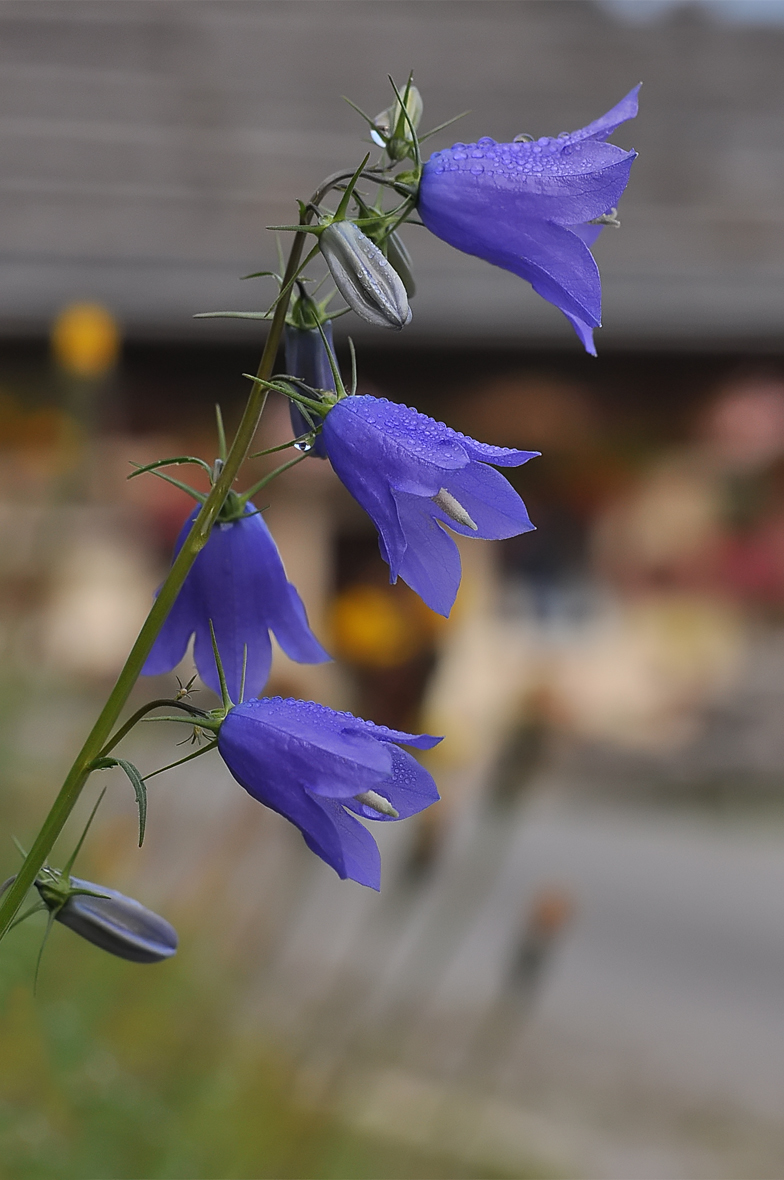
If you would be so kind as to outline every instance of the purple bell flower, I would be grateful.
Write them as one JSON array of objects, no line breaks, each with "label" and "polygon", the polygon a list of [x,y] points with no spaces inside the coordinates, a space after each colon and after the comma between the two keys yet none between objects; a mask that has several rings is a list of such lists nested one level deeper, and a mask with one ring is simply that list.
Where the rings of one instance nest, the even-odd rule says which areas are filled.
[{"label": "purple bell flower", "polygon": [[489,137],[433,153],[423,170],[417,208],[426,228],[456,248],[512,272],[527,280],[537,293],[560,309],[571,321],[586,350],[594,356],[593,329],[601,324],[601,287],[598,269],[589,249],[602,227],[589,223],[613,210],[625,188],[635,153],[604,142],[617,126],[637,115],[637,86],[612,110],[580,131],[530,142],[497,143]]},{"label": "purple bell flower", "polygon": [[343,877],[378,890],[380,883],[380,853],[372,835],[355,817],[387,822],[416,814],[440,798],[432,776],[397,743],[428,750],[442,738],[395,731],[312,702],[275,697],[248,701],[230,710],[219,730],[219,751],[233,776],[254,798],[279,813],[300,829],[308,847]]},{"label": "purple bell flower", "polygon": [[[318,329],[300,329],[287,324],[284,333],[285,370],[288,375],[297,377],[313,389],[335,391],[335,382],[324,343]],[[289,401],[291,424],[296,438],[308,432],[309,426],[296,403]],[[323,459],[327,457],[322,437],[318,433],[310,454]],[[332,322],[327,320],[322,326],[330,348],[334,352]]]},{"label": "purple bell flower", "polygon": [[[276,544],[261,515],[249,503],[243,516],[231,522],[215,524],[205,548],[199,553],[144,666],[144,675],[156,675],[171,671],[184,656],[190,637],[195,633],[194,660],[202,680],[219,695],[221,691],[209,629],[212,621],[232,701],[240,700],[245,646],[247,650],[245,697],[261,693],[269,675],[272,652],[269,631],[273,632],[284,652],[299,663],[321,663],[331,659],[310,630],[304,606],[295,587],[288,581]],[[184,524],[175,547],[175,558],[198,512],[197,507]]]},{"label": "purple bell flower", "polygon": [[534,529],[522,500],[503,475],[487,465],[519,466],[540,452],[508,449],[480,443],[404,405],[365,395],[344,397],[326,415],[322,434],[332,466],[345,486],[368,513],[378,529],[381,554],[389,566],[392,583],[400,576],[434,611],[448,616],[460,584],[461,566],[457,547],[443,526],[469,538],[502,539]]}]

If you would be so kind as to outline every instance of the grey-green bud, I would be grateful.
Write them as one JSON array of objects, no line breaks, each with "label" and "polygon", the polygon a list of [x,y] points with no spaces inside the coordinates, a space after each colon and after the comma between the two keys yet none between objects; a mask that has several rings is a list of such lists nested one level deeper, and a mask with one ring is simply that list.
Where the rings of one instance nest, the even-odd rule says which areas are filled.
[{"label": "grey-green bud", "polygon": [[410,85],[404,105],[409,119],[402,117],[403,109],[401,103],[397,98],[393,104],[378,114],[374,120],[374,127],[371,131],[371,137],[378,146],[385,147],[389,158],[395,161],[403,159],[410,154],[412,139],[411,126],[416,131],[421,120],[423,112],[423,100],[417,87]]},{"label": "grey-green bud", "polygon": [[[157,962],[171,957],[177,951],[178,939],[176,931],[167,921],[135,900],[109,888],[76,878],[66,878],[55,871],[45,870],[35,883],[43,900],[53,912],[56,920],[98,947],[120,958],[139,963]],[[62,901],[63,893],[67,893],[66,900]]]},{"label": "grey-green bud", "polygon": [[411,314],[405,285],[394,268],[380,250],[352,221],[334,221],[319,234],[319,246],[338,290],[349,306],[362,318],[376,326],[399,330],[411,321]]}]

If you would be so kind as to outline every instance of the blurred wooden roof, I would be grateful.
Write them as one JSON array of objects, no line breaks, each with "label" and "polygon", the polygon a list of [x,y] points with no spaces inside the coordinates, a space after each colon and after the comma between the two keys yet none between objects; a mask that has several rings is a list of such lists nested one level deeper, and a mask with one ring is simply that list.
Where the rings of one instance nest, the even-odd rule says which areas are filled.
[{"label": "blurred wooden roof", "polygon": [[[462,123],[431,142],[435,147],[488,134],[502,141],[524,130],[538,135],[573,129],[598,116],[643,78],[641,115],[616,133],[615,142],[641,152],[621,207],[623,228],[605,231],[596,249],[605,291],[603,343],[781,344],[784,319],[784,28],[726,25],[694,9],[677,9],[644,26],[626,22],[589,0],[392,0],[201,1],[6,0],[0,4],[1,147],[0,328],[6,335],[42,332],[61,305],[75,298],[99,298],[118,314],[130,335],[222,337],[258,330],[244,325],[192,322],[193,311],[227,307],[259,308],[270,288],[237,279],[274,261],[274,243],[264,226],[293,219],[295,197],[306,197],[324,173],[359,160],[364,125],[339,96],[347,94],[372,114],[388,104],[387,72],[402,80],[411,66],[425,98],[425,127],[471,107]],[[572,340],[564,318],[515,278],[456,252],[419,229],[406,230],[419,285],[408,339],[488,336],[534,343]]]}]

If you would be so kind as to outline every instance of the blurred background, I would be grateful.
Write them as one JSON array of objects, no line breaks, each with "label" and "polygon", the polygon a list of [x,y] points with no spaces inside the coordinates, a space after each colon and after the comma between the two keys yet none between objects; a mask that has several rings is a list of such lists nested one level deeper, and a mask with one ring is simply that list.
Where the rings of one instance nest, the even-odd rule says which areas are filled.
[{"label": "blurred background", "polygon": [[[539,531],[507,542],[462,544],[464,583],[450,621],[432,615],[403,584],[390,588],[372,528],[322,461],[308,458],[259,500],[333,664],[310,668],[277,657],[269,692],[308,696],[391,725],[447,735],[427,758],[444,800],[415,822],[381,826],[382,893],[337,880],[283,820],[252,802],[211,755],[150,785],[149,837],[137,850],[133,793],[115,773],[92,786],[57,851],[63,864],[101,784],[110,787],[78,869],[162,911],[181,931],[175,960],[150,968],[116,962],[57,927],[31,989],[42,926],[32,921],[10,935],[0,958],[0,1176],[13,1180],[98,1177],[548,1177],[667,1178],[780,1177],[784,1171],[784,533],[784,4],[774,0],[423,0],[4,2],[0,2],[0,193],[0,768],[0,880],[19,863],[10,837],[29,843],[144,618],[190,501],[153,476],[127,482],[130,465],[184,452],[215,458],[214,403],[236,423],[264,330],[250,321],[193,321],[199,310],[263,310],[272,295],[266,281],[238,278],[276,264],[271,224],[287,222],[325,173],[359,162],[364,127],[341,94],[373,114],[389,104],[387,77],[415,71],[429,127],[470,108],[464,120],[431,143],[558,133],[591,122],[642,80],[641,115],[613,138],[640,151],[615,229],[598,241],[606,327],[597,333],[598,360],[584,355],[564,318],[515,277],[455,252],[417,227],[404,231],[418,278],[412,325],[392,340],[349,317],[335,325],[342,360],[349,330],[358,344],[360,390],[404,401],[488,442],[543,451],[543,457],[510,474]],[[135,735],[126,750],[145,772],[177,755],[163,725]],[[261,446],[290,438],[286,407],[271,403],[260,432]],[[135,700],[177,689],[174,676],[140,685]]]}]

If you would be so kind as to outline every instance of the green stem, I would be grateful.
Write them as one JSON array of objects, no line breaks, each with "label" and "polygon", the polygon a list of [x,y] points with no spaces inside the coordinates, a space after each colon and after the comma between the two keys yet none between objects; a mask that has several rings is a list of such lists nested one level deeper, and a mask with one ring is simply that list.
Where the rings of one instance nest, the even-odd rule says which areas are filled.
[{"label": "green stem", "polygon": [[102,758],[110,753],[148,712],[160,707],[173,707],[181,709],[197,719],[193,724],[198,724],[198,719],[204,719],[206,712],[183,701],[176,701],[169,698],[160,698],[149,702],[143,706],[132,715],[104,746],[97,757]]},{"label": "green stem", "polygon": [[[277,304],[257,372],[258,382],[253,383],[244,413],[222,471],[201,508],[186,539],[167,576],[119,676],[95,724],[70,770],[15,880],[0,901],[0,939],[6,933],[27,893],[47,859],[54,844],[72,811],[90,774],[93,761],[100,756],[139,676],[155,641],[198,554],[204,546],[241,466],[251,446],[267,397],[264,383],[271,377],[283,330],[289,301],[288,292]],[[290,292],[301,258],[304,241],[303,234],[295,234],[283,283],[283,289]]]}]

